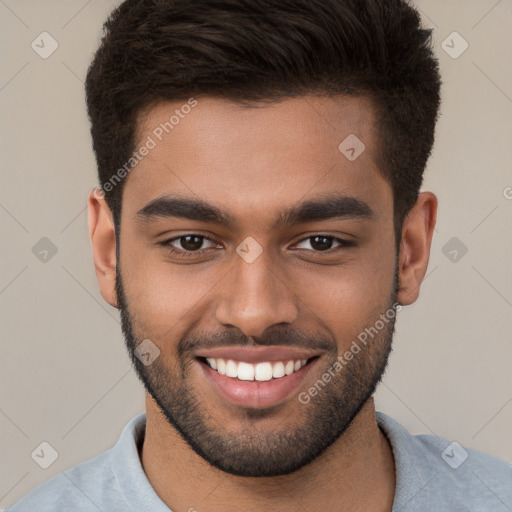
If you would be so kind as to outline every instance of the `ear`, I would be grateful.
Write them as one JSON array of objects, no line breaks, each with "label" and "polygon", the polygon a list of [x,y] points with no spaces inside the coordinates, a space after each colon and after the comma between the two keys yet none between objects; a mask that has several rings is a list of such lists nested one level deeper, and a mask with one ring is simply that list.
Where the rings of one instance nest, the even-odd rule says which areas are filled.
[{"label": "ear", "polygon": [[437,208],[438,204],[437,197],[431,192],[421,192],[414,206],[405,218],[402,230],[402,238],[399,255],[399,288],[397,300],[401,305],[409,305],[416,301],[419,295],[420,286],[426,273],[429,260],[432,239],[437,217]]},{"label": "ear", "polygon": [[95,188],[90,194],[88,200],[88,209],[89,231],[92,246],[95,270],[98,281],[101,294],[105,301],[114,307],[118,307],[117,299],[115,291],[116,273],[116,243],[115,228],[112,213],[104,198],[104,194],[99,188]]}]

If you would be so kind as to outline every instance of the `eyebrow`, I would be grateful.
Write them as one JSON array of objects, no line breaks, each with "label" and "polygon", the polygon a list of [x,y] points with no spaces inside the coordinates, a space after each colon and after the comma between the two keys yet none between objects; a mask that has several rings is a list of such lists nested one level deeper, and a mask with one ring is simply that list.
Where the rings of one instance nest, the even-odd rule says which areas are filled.
[{"label": "eyebrow", "polygon": [[[338,218],[371,220],[375,217],[375,213],[367,203],[357,198],[340,194],[332,194],[323,196],[297,204],[279,213],[279,214],[272,228],[278,228],[292,225]],[[213,223],[226,227],[230,227],[235,223],[233,217],[227,212],[202,200],[176,196],[164,195],[153,200],[137,212],[137,218],[144,223],[161,218],[180,218],[208,223]]]}]

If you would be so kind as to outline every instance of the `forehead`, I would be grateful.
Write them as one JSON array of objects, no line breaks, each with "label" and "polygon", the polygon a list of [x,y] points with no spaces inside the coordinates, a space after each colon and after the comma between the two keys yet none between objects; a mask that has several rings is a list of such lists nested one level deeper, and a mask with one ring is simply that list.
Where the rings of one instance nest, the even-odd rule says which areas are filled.
[{"label": "forehead", "polygon": [[161,103],[147,112],[139,121],[137,149],[145,145],[151,147],[128,175],[123,197],[123,211],[136,212],[152,200],[167,194],[203,200],[222,209],[241,222],[248,220],[275,223],[275,214],[306,199],[334,192],[356,197],[368,203],[379,215],[391,210],[392,195],[390,186],[377,168],[377,128],[372,103],[366,98],[342,97],[309,97],[291,98],[271,104],[258,104],[248,107],[218,98],[198,97],[193,102],[181,101]]}]

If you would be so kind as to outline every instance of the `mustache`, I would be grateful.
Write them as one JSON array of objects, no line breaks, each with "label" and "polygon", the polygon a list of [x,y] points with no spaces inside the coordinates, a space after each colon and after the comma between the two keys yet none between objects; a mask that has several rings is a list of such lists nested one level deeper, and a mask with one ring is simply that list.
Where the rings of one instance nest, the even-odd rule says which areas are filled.
[{"label": "mustache", "polygon": [[282,346],[307,349],[330,352],[334,352],[338,349],[335,340],[322,335],[308,333],[303,331],[293,330],[289,328],[274,328],[265,332],[260,336],[246,336],[238,327],[221,332],[211,333],[196,333],[183,337],[178,344],[178,355],[181,357],[200,350],[217,348],[218,347],[235,347]]}]

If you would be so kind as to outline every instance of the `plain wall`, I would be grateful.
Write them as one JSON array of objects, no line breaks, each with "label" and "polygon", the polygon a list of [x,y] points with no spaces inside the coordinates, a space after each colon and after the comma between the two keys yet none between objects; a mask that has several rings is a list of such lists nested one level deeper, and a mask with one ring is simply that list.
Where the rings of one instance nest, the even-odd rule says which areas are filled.
[{"label": "plain wall", "polygon": [[[99,294],[88,236],[86,198],[97,182],[85,106],[83,82],[105,18],[118,1],[76,1],[6,0],[0,4],[2,66],[0,73],[1,148],[0,217],[1,236],[0,305],[2,332],[0,366],[0,507],[7,507],[40,482],[113,446],[127,421],[144,410],[143,389],[129,365],[117,311],[106,304]],[[427,168],[423,189],[435,192],[440,203],[429,268],[418,301],[400,312],[389,370],[376,395],[377,409],[390,414],[414,433],[433,433],[512,462],[512,335],[512,32],[512,2],[491,0],[418,0],[425,25],[435,29],[435,43],[443,78],[443,104],[433,153]],[[60,456],[46,471],[33,462],[31,453],[43,441],[50,442]],[[60,46],[48,59],[41,58],[30,45],[43,30],[49,32]],[[459,58],[451,58],[442,47],[443,41],[455,30],[470,44]],[[33,254],[33,247],[46,236],[58,251],[44,263]],[[449,256],[451,238],[468,252],[454,263]],[[461,41],[447,42],[457,50]]]}]

